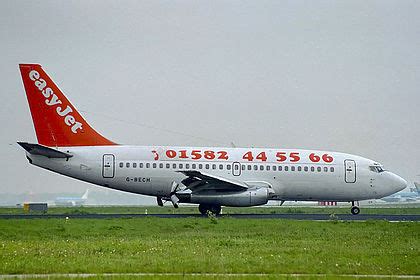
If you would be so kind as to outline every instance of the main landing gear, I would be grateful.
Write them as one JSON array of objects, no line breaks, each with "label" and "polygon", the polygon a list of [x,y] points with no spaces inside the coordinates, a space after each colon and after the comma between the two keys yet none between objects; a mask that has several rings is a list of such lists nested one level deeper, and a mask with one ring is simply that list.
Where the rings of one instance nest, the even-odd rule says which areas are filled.
[{"label": "main landing gear", "polygon": [[208,212],[210,212],[214,214],[215,215],[220,215],[221,211],[221,207],[222,206],[218,205],[200,204],[199,206],[199,210],[202,215],[208,215]]},{"label": "main landing gear", "polygon": [[[354,215],[356,215],[360,213],[360,208],[357,206],[355,206],[355,201],[352,201],[351,213]],[[358,202],[357,203],[358,205]]]}]

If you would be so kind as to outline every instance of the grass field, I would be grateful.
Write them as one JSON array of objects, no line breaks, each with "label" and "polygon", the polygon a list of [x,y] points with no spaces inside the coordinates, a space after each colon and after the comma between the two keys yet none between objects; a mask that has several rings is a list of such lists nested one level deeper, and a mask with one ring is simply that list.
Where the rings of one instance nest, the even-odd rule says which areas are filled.
[{"label": "grass field", "polygon": [[[129,214],[134,213],[143,214],[147,212],[149,214],[175,213],[182,214],[199,214],[197,206],[182,206],[176,210],[171,206],[160,207],[156,206],[112,206],[108,207],[94,206],[88,206],[86,207],[50,207],[47,214],[75,214],[98,213],[122,213]],[[296,214],[307,213],[341,214],[350,214],[350,207],[291,207],[283,206],[281,207],[223,207],[223,214],[246,214],[250,213],[257,214],[298,213]],[[420,205],[418,204],[412,205],[409,204],[397,207],[361,207],[361,214],[420,214]],[[0,207],[0,214],[25,214],[23,208],[10,208]]]},{"label": "grass field", "polygon": [[[399,275],[420,275],[420,223],[412,222],[391,223],[386,221],[344,222],[330,221],[326,222],[277,220],[247,220],[227,218],[217,218],[202,219],[196,218],[174,219],[151,218],[109,219],[102,220],[68,219],[0,220],[0,274],[67,273],[181,273],[177,278],[183,278],[182,273],[221,273],[281,274],[286,273],[327,274],[331,279],[340,274]],[[246,279],[257,278],[256,274],[242,277]],[[129,279],[130,275],[112,278]],[[209,275],[208,279],[223,278]],[[198,278],[191,275],[187,278]],[[165,275],[156,278],[167,278]],[[272,279],[280,278],[274,275]]]}]

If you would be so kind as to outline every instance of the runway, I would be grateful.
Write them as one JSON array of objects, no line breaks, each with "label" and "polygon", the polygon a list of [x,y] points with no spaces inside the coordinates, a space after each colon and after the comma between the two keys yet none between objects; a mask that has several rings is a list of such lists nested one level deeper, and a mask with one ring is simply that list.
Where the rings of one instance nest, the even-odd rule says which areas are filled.
[{"label": "runway", "polygon": [[[352,221],[380,220],[393,221],[420,221],[420,214],[414,214],[393,215],[373,214],[361,214],[357,215],[345,214],[337,214],[333,215],[325,214],[238,214],[226,215],[224,214],[217,217],[224,218],[247,219],[281,219],[302,220],[325,221],[333,220]],[[167,218],[208,218],[199,214],[0,214],[0,219],[105,219],[128,218],[144,218],[148,217]]]}]

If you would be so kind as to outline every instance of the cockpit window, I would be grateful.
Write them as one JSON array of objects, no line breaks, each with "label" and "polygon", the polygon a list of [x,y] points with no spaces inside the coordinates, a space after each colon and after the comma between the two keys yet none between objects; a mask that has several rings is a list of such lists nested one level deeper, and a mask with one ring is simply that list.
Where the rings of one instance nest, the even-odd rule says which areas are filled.
[{"label": "cockpit window", "polygon": [[381,166],[377,165],[372,165],[374,166],[369,166],[369,169],[374,172],[379,173],[383,172],[384,170]]}]

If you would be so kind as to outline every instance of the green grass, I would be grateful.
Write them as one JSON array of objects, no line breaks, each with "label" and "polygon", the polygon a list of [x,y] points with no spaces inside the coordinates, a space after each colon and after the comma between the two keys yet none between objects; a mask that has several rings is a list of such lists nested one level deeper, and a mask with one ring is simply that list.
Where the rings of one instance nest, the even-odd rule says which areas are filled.
[{"label": "green grass", "polygon": [[[201,274],[193,275],[186,274],[174,275],[109,275],[98,274],[100,275],[88,276],[81,276],[77,277],[73,276],[56,276],[46,275],[42,279],[55,279],[53,280],[62,279],[86,279],[90,280],[95,279],[116,279],[120,280],[135,279],[160,279],[164,280],[171,279],[195,279],[193,280],[200,279],[210,280],[221,279],[238,279],[242,280],[257,279],[298,279],[302,280],[321,279],[325,280],[334,279],[338,278],[342,280],[350,279],[354,280],[357,276],[335,275],[283,275],[275,274],[253,275],[237,275],[233,274],[227,275],[205,275]],[[365,280],[378,279],[397,279],[397,277],[374,277],[364,276],[359,278]],[[40,276],[29,277],[26,274],[24,279],[40,279]]]},{"label": "green grass", "polygon": [[[351,279],[353,280],[357,278],[356,276],[336,275],[285,275],[274,274],[254,275],[237,275],[233,274],[227,275],[205,275],[201,274],[193,275],[186,274],[174,275],[109,275],[98,274],[100,275],[88,276],[83,276],[75,277],[74,275],[70,276],[57,276],[45,275],[42,278],[38,276],[29,277],[26,274],[24,279],[55,279],[53,280],[62,279],[89,279],[87,280],[98,279],[102,280],[105,279],[114,279],[122,280],[133,279],[160,279],[164,280],[171,279],[195,279],[193,280],[200,279],[210,280],[221,279],[238,279],[242,280],[257,279],[298,279],[302,280],[321,279],[325,280],[334,279],[338,278],[342,280]],[[365,280],[378,279],[399,279],[396,277],[390,276],[384,277],[364,276],[359,278]],[[410,279],[409,277],[406,278]]]},{"label": "green grass", "polygon": [[[420,275],[420,223],[414,222],[391,223],[386,221],[344,222],[331,221],[327,222],[279,220],[247,220],[227,218],[211,219],[190,218],[180,219],[149,218],[131,219],[68,219],[0,220],[0,274],[39,273],[126,273],[130,272],[155,273],[260,273],[270,274],[291,273],[327,274],[332,277],[338,274],[401,274]],[[219,277],[208,276],[208,279],[215,279]]]},{"label": "green grass", "polygon": [[[185,214],[198,214],[198,207],[194,206],[182,206],[176,210],[171,206],[160,207],[156,206],[112,206],[108,207],[98,206],[86,206],[84,207],[50,207],[47,214],[75,214],[98,213],[119,213],[132,214],[134,213],[143,214],[147,211],[148,214],[170,214],[174,213]],[[335,214],[350,214],[350,207],[293,207],[283,206],[281,207],[223,207],[223,214],[246,214],[250,213],[255,214],[266,214],[289,213],[312,213]],[[415,206],[410,205],[406,205],[398,207],[386,207],[381,208],[375,207],[361,207],[361,214],[420,214],[420,205],[416,204]],[[0,214],[26,214],[22,208],[4,208],[0,208]]]}]

